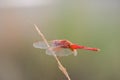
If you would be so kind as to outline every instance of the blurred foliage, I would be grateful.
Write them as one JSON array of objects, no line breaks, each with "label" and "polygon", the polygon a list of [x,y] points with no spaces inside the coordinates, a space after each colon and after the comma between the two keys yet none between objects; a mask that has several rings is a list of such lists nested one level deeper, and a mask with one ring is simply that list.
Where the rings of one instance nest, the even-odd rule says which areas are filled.
[{"label": "blurred foliage", "polygon": [[67,69],[70,75],[72,80],[120,80],[120,49],[119,45],[120,37],[119,38],[120,30],[120,8],[117,1],[113,1],[114,3],[107,1],[108,2],[103,1],[105,0],[99,1],[92,0],[91,2],[86,0],[85,1],[81,0],[77,2],[78,1],[73,1],[71,0],[70,2],[66,1],[61,1],[55,4],[51,5],[32,7],[28,7],[6,8],[0,8],[0,37],[1,35],[0,44],[0,65],[1,63],[0,70],[0,80],[56,80],[66,80],[65,76],[61,73],[57,66],[57,64],[53,57],[45,54],[45,50],[37,49],[35,49],[32,45],[34,41],[38,40],[42,40],[35,29],[33,25],[34,23],[37,24],[48,40],[57,39],[67,39],[75,43],[92,47],[97,47],[101,49],[101,51],[99,52],[95,52],[80,50],[78,50],[78,56],[74,57],[75,56],[71,55],[67,57],[63,57],[60,59],[63,64]]}]

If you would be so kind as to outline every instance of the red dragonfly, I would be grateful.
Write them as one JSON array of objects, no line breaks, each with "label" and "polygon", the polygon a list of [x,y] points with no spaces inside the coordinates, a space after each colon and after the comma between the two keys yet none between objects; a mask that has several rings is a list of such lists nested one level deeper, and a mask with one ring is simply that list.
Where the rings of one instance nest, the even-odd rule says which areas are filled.
[{"label": "red dragonfly", "polygon": [[48,49],[47,44],[46,46],[45,42],[41,41],[34,42],[33,45],[35,48],[46,49],[46,54],[51,55],[53,55],[54,52],[57,56],[67,56],[71,54],[74,54],[76,57],[77,53],[77,49],[81,49],[94,51],[98,51],[101,49],[95,48],[94,48],[83,46],[77,44],[73,44],[73,43],[67,40],[53,40],[48,42],[50,46]]}]

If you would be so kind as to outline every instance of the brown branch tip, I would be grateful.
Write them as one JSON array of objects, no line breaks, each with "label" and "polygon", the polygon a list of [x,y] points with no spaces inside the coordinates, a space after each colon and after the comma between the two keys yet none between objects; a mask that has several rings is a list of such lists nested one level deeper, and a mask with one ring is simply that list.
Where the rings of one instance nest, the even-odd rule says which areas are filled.
[{"label": "brown branch tip", "polygon": [[[58,64],[58,66],[62,73],[65,75],[68,80],[72,80],[71,79],[67,71],[60,61],[57,57],[55,53],[52,53],[54,57]],[[34,26],[38,33],[41,37],[49,49],[50,46],[47,41],[47,40],[43,34],[37,26],[35,23]],[[52,52],[52,51],[51,50],[51,52]]]}]

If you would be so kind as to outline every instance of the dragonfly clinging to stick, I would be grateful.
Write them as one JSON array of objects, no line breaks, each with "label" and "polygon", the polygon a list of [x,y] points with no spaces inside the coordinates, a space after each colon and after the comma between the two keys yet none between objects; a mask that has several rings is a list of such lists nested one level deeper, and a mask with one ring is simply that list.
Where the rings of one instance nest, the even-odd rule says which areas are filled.
[{"label": "dragonfly clinging to stick", "polygon": [[73,43],[67,40],[53,40],[48,42],[50,46],[49,48],[44,41],[38,41],[33,43],[33,45],[35,48],[46,49],[46,54],[51,55],[53,55],[54,52],[57,56],[67,56],[71,54],[74,54],[76,57],[77,53],[77,50],[80,49],[88,50],[93,51],[97,51],[101,50],[97,48],[93,48],[80,45],[76,44]]}]

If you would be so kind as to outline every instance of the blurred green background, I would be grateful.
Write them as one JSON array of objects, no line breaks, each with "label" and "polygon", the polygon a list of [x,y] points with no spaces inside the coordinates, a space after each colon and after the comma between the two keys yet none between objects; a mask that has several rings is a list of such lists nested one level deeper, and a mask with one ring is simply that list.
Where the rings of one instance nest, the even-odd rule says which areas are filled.
[{"label": "blurred green background", "polygon": [[92,47],[97,47],[102,50],[99,52],[94,52],[90,51],[78,50],[78,54],[76,57],[72,55],[65,57],[63,57],[60,59],[62,63],[67,69],[70,76],[72,80],[120,80],[120,23],[120,0],[22,0],[18,1],[14,0],[1,0],[0,3],[0,80],[67,80],[65,76],[61,72],[58,68],[57,64],[54,58],[45,54],[45,50],[37,49],[32,46],[33,42],[38,40],[42,40],[35,29],[33,24],[36,24],[41,30],[44,34],[48,40],[59,39],[67,39],[75,43]]}]

